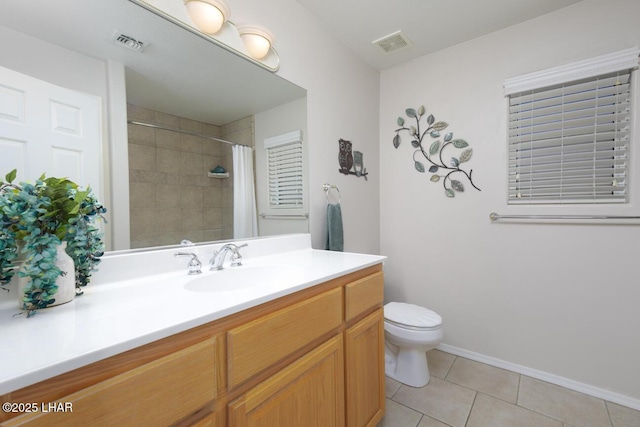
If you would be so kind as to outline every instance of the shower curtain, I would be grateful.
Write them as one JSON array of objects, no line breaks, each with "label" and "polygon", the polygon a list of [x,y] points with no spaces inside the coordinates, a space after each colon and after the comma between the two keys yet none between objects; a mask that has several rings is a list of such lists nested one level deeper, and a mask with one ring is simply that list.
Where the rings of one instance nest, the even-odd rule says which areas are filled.
[{"label": "shower curtain", "polygon": [[253,237],[258,236],[256,205],[253,171],[253,150],[249,147],[238,145],[232,146],[233,154],[234,220],[234,239]]}]

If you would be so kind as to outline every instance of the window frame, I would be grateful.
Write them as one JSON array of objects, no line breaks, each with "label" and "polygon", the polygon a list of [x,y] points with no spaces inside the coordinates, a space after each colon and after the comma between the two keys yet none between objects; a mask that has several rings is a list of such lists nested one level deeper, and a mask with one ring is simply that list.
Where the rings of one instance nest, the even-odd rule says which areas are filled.
[{"label": "window frame", "polygon": [[[638,201],[636,186],[631,185],[635,176],[634,169],[638,168],[638,153],[640,148],[634,146],[636,122],[638,124],[638,100],[639,92],[637,86],[637,72],[632,71],[630,81],[630,108],[629,123],[630,129],[627,144],[627,167],[628,173],[626,177],[627,186],[626,191],[626,198],[623,203],[610,201],[576,200],[569,201],[565,200],[556,201],[542,200],[521,200],[510,197],[509,166],[510,153],[509,132],[509,101],[512,95],[565,84],[621,71],[635,70],[638,66],[638,56],[640,52],[639,48],[631,48],[573,63],[511,78],[504,80],[504,92],[507,103],[507,143],[505,144],[507,161],[506,202],[508,206],[540,206],[544,208],[555,206],[555,210],[560,209],[564,212],[583,213],[596,205],[608,207],[615,206],[618,212],[622,206],[633,205],[629,202]],[[594,209],[601,210],[601,206]]]},{"label": "window frame", "polygon": [[[264,140],[264,144],[266,159],[266,166],[268,182],[267,183],[267,210],[273,213],[286,211],[290,213],[304,210],[305,204],[305,180],[304,175],[305,169],[303,136],[302,131],[299,130],[268,138]],[[273,183],[274,183],[270,175],[273,166],[272,161],[271,150],[278,150],[285,147],[289,147],[297,152],[297,156],[294,160],[297,164],[296,169],[299,174],[299,179],[296,185],[300,188],[296,199],[297,203],[293,204],[279,203],[273,203],[274,198],[279,198],[278,194],[272,193]],[[275,176],[276,184],[279,180]]]}]

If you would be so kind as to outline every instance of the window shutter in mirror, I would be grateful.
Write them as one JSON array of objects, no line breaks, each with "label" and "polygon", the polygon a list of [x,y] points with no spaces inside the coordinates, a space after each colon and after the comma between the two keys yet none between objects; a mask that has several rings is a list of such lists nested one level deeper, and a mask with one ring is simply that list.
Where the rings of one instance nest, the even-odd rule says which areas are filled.
[{"label": "window shutter in mirror", "polygon": [[269,182],[269,207],[277,209],[290,208],[301,208],[303,205],[303,156],[302,135],[302,131],[295,131],[286,134],[266,139],[264,143],[267,155]]}]

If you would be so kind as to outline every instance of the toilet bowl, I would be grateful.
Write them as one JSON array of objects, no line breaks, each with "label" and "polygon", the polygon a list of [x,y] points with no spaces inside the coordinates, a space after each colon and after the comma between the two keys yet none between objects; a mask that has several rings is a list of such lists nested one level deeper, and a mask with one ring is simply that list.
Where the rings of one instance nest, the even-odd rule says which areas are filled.
[{"label": "toilet bowl", "polygon": [[397,302],[389,302],[384,307],[385,353],[385,375],[402,383],[414,387],[422,387],[429,383],[430,377],[427,363],[426,352],[434,348],[441,343],[443,337],[442,318],[433,311],[417,305]]}]

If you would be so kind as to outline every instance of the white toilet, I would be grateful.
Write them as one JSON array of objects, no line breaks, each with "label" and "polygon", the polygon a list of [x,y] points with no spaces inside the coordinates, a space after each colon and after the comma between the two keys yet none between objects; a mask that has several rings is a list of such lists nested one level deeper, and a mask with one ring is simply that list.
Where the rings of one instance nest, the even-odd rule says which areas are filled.
[{"label": "white toilet", "polygon": [[429,382],[430,376],[427,363],[426,352],[434,348],[441,342],[443,337],[442,320],[441,316],[431,310],[413,304],[394,302],[389,302],[384,307],[385,351],[385,375],[411,387],[423,387]]}]

